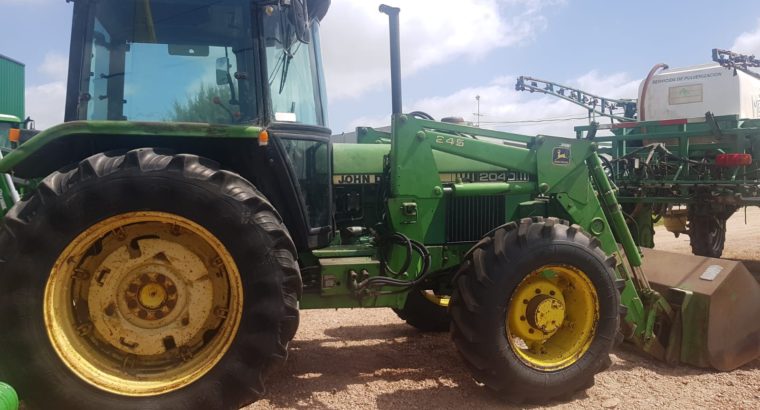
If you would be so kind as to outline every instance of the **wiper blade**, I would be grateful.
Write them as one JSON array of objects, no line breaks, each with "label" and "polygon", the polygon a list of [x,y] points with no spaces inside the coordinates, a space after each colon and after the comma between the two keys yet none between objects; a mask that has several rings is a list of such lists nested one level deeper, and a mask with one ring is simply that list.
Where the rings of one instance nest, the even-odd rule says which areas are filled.
[{"label": "wiper blade", "polygon": [[237,98],[237,94],[231,73],[230,74],[230,69],[228,47],[225,47],[225,57],[227,61],[226,66],[227,64],[227,77],[228,83],[230,90],[230,99],[229,103],[232,105],[239,105],[239,102]]},{"label": "wiper blade", "polygon": [[[289,48],[283,51],[283,60],[281,76],[280,81],[279,93],[282,93],[286,84],[287,77],[289,72],[289,67],[294,55],[295,54],[290,52]],[[294,51],[297,52],[298,48]],[[299,46],[300,48],[300,43]]]},{"label": "wiper blade", "polygon": [[[281,13],[281,24],[280,26],[283,31],[282,36],[284,40],[283,45],[283,55],[280,62],[282,66],[282,70],[280,76],[280,81],[279,94],[281,94],[285,87],[289,70],[290,64],[295,55],[300,50],[301,42],[297,40],[293,41],[292,30],[294,28],[287,24],[283,15]],[[292,51],[293,44],[297,42],[298,46]]]}]

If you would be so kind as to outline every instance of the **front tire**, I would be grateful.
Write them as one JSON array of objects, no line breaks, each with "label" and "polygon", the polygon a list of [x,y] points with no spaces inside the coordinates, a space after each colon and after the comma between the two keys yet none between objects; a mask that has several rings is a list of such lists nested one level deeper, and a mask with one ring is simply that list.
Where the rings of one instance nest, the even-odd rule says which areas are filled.
[{"label": "front tire", "polygon": [[274,207],[248,182],[234,173],[220,170],[217,163],[192,155],[172,155],[152,149],[137,149],[124,154],[98,154],[69,169],[57,172],[43,180],[36,192],[13,208],[6,216],[0,231],[0,320],[4,325],[0,338],[0,376],[18,388],[21,398],[33,408],[122,409],[237,409],[257,399],[264,391],[263,378],[271,365],[284,360],[298,324],[298,301],[302,286],[293,243]]},{"label": "front tire", "polygon": [[409,292],[403,309],[393,309],[397,316],[403,320],[409,325],[423,332],[444,332],[449,330],[450,324],[450,318],[447,307],[429,300],[428,297],[438,299],[442,299],[442,297],[434,294],[432,290],[422,290],[414,288]]},{"label": "front tire", "polygon": [[716,258],[720,258],[723,252],[726,238],[726,227],[727,217],[720,214],[715,215],[711,214],[703,214],[694,212],[690,212],[689,219],[689,237],[693,255]]},{"label": "front tire", "polygon": [[554,218],[535,218],[505,225],[483,239],[473,248],[455,281],[455,288],[450,307],[452,319],[452,337],[460,353],[476,380],[514,401],[540,402],[564,397],[593,385],[594,376],[609,364],[609,355],[618,334],[620,297],[615,285],[614,258],[608,258],[599,247],[598,241],[584,234],[578,226],[570,226]]}]

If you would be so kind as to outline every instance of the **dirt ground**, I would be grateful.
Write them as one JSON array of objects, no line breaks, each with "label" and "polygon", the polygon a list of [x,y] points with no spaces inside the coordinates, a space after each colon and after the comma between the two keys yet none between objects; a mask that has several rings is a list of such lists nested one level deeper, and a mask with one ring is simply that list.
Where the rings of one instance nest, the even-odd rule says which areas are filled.
[{"label": "dirt ground", "polygon": [[[267,398],[245,409],[382,409],[397,410],[409,408],[472,409],[512,408],[516,406],[501,401],[471,379],[447,334],[421,333],[405,324],[389,309],[359,310],[303,311],[301,327],[291,346],[289,361],[270,376]],[[534,408],[725,408],[760,409],[760,359],[728,374],[688,367],[672,367],[649,359],[631,348],[624,346],[614,352],[612,367],[596,377],[596,385],[587,391],[576,394],[570,401],[553,403]],[[725,257],[745,260],[755,273],[760,272],[760,210],[754,208],[745,212],[736,213],[729,221]],[[675,237],[659,227],[655,238],[658,249],[690,253],[688,236]]]}]

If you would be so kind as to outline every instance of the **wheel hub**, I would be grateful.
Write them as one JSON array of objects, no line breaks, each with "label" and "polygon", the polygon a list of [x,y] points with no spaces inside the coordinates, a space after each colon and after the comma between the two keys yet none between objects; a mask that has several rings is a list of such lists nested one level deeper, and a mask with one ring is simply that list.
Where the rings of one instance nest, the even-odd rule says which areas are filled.
[{"label": "wheel hub", "polygon": [[176,306],[178,297],[177,288],[173,281],[166,276],[160,273],[143,273],[129,283],[124,294],[125,301],[129,311],[141,319],[151,321],[159,320],[171,313]]},{"label": "wheel hub", "polygon": [[527,306],[526,318],[531,327],[546,334],[554,333],[562,324],[564,320],[565,311],[563,302],[553,297],[541,294],[531,299]]},{"label": "wheel hub", "polygon": [[512,294],[507,309],[506,331],[510,346],[518,358],[528,366],[542,370],[555,370],[569,366],[581,357],[592,342],[599,313],[599,305],[594,287],[584,272],[574,267],[566,265],[547,265],[535,270],[525,277]]},{"label": "wheel hub", "polygon": [[148,283],[139,290],[138,296],[140,304],[147,309],[151,309],[153,310],[158,309],[164,305],[167,297],[167,290],[162,286],[157,283]]},{"label": "wheel hub", "polygon": [[563,324],[565,320],[565,302],[562,288],[557,278],[548,278],[537,274],[517,289],[514,297],[520,300],[519,304],[515,303],[510,316],[513,316],[512,329],[516,336],[527,342],[542,342],[550,338]]}]

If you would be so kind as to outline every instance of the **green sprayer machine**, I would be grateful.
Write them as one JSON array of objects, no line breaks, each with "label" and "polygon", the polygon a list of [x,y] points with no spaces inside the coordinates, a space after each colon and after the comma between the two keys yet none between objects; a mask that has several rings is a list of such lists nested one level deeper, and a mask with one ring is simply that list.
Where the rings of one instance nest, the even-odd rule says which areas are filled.
[{"label": "green sprayer machine", "polygon": [[567,397],[594,384],[594,376],[609,366],[611,348],[626,339],[657,359],[730,371],[760,356],[760,286],[740,262],[656,252],[643,257],[630,232],[594,140],[512,134],[435,121],[423,112],[402,112],[398,8],[380,6],[391,22],[392,131],[363,128],[359,144],[332,144],[326,122],[319,30],[330,0],[77,0],[74,7],[65,121],[20,144],[0,162],[0,171],[23,183],[25,194],[6,211],[0,233],[0,346],[0,378],[13,384],[29,408],[126,409],[236,409],[265,395],[264,378],[271,366],[284,360],[299,323],[299,309],[391,307],[410,324],[424,330],[448,329],[474,379],[510,400],[543,401]]},{"label": "green sprayer machine", "polygon": [[[760,67],[760,61],[756,57],[713,48],[711,63],[682,68],[671,68],[665,64],[656,64],[639,86],[638,99],[615,99],[602,97],[568,86],[527,76],[518,77],[517,90],[544,94],[566,100],[588,110],[590,125],[575,127],[577,139],[593,138],[599,145],[599,153],[608,176],[616,186],[626,220],[638,245],[654,248],[654,225],[662,220],[666,228],[677,236],[683,234],[689,235],[693,254],[719,258],[724,250],[727,218],[743,207],[760,205],[760,164],[752,159],[760,156],[760,74],[752,69]],[[612,135],[600,136],[603,131]]]}]

